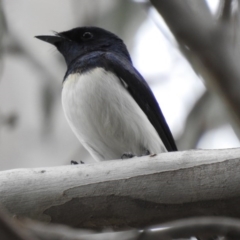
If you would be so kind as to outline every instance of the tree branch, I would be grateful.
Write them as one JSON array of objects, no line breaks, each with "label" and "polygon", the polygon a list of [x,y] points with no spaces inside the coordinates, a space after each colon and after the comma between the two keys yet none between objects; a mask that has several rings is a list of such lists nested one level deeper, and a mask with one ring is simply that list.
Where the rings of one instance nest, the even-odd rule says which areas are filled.
[{"label": "tree branch", "polygon": [[[190,62],[197,71],[197,72],[201,74],[206,81],[207,85],[213,90],[218,92],[223,98],[227,104],[239,126],[240,126],[240,96],[239,92],[240,86],[240,70],[239,65],[240,59],[239,48],[232,44],[236,35],[227,22],[218,22],[205,8],[197,9],[194,5],[195,1],[181,1],[169,0],[167,1],[151,0],[153,5],[163,17],[170,29],[182,47],[186,47],[186,51],[190,51],[194,55],[194,59]],[[200,3],[204,1],[196,1]]]},{"label": "tree branch", "polygon": [[[188,238],[192,236],[196,236],[200,239],[219,239],[215,236],[224,236],[230,237],[226,239],[240,239],[240,221],[236,219],[217,217],[201,217],[203,218],[198,218],[184,219],[172,222],[167,223],[163,225],[152,226],[148,229],[145,229],[142,233],[142,235],[139,240],[143,240],[147,239],[148,240],[169,239]],[[155,231],[151,231],[154,227]]]},{"label": "tree branch", "polygon": [[221,0],[219,4],[218,13],[217,15],[219,15],[219,19],[222,21],[230,22],[229,21],[231,20],[232,16],[232,8],[233,0]]},{"label": "tree branch", "polygon": [[2,208],[1,206],[0,209],[0,235],[1,239],[14,240],[38,240],[32,236],[34,235],[29,234],[28,231],[25,231],[14,223],[13,221]]},{"label": "tree branch", "polygon": [[56,224],[49,224],[33,221],[25,220],[20,222],[19,222],[23,230],[30,233],[34,236],[41,240],[61,240],[65,239],[70,240],[113,240],[111,239],[118,240],[137,240],[140,234],[138,230],[130,229],[132,230],[123,231],[119,232],[115,232],[109,229],[101,232],[91,231],[89,230],[87,231],[83,229],[77,229],[62,225]]},{"label": "tree branch", "polygon": [[127,160],[115,160],[92,164],[85,164],[52,168],[24,169],[9,170],[0,172],[0,202],[13,214],[30,218],[64,224],[76,227],[98,229],[104,227],[122,228],[129,227],[143,227],[150,224],[155,224],[187,217],[213,215],[235,217],[240,217],[240,190],[239,186],[240,178],[240,149],[226,149],[224,150],[204,150],[168,153]]},{"label": "tree branch", "polygon": [[74,229],[66,226],[54,224],[49,224],[32,221],[24,221],[19,223],[24,231],[28,232],[42,240],[51,240],[53,239],[58,240],[62,239],[75,240],[113,240],[144,240],[177,239],[181,238],[187,239],[195,235],[199,239],[213,239],[213,236],[227,236],[227,239],[240,239],[240,221],[236,219],[219,217],[201,217],[197,218],[183,219],[149,227],[140,231],[138,230],[131,230],[119,232],[110,231],[100,232],[88,231],[80,229]]}]

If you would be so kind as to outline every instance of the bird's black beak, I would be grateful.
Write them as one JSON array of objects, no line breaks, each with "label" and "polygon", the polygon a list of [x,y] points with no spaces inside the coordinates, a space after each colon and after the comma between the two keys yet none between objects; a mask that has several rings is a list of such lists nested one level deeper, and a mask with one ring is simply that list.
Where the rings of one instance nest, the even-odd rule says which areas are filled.
[{"label": "bird's black beak", "polygon": [[54,45],[59,42],[63,41],[63,38],[56,36],[34,36],[37,38],[41,40],[49,43]]}]

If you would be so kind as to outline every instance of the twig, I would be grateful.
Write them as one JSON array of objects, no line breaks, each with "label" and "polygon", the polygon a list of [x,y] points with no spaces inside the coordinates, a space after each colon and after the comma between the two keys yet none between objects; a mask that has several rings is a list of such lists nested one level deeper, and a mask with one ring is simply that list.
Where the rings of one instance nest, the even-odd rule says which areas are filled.
[{"label": "twig", "polygon": [[200,236],[201,238],[213,236],[226,236],[232,239],[240,239],[240,220],[236,219],[216,217],[205,217],[201,218],[193,218],[184,220],[180,220],[173,222],[166,223],[162,225],[151,226],[150,228],[144,230],[138,240],[158,240],[180,238],[184,238],[194,236]]}]

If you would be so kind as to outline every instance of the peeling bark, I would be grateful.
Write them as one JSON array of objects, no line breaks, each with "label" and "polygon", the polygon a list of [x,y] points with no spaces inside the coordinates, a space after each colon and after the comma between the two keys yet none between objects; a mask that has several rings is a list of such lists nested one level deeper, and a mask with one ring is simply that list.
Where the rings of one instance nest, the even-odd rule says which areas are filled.
[{"label": "peeling bark", "polygon": [[128,227],[143,227],[149,225],[192,216],[205,216],[210,215],[219,216],[240,217],[240,190],[239,186],[240,180],[240,149],[226,149],[224,150],[201,150],[159,154],[153,157],[149,156],[127,160],[115,160],[98,163],[56,167],[52,168],[24,169],[9,170],[0,172],[0,203],[15,215],[45,221],[65,224],[76,227],[96,229],[107,227],[118,229]]}]

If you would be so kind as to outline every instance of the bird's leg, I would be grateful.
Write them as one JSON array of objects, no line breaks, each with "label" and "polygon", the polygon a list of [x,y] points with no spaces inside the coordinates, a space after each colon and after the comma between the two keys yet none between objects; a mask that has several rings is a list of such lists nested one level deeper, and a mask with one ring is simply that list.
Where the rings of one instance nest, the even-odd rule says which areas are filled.
[{"label": "bird's leg", "polygon": [[126,152],[122,154],[121,158],[122,160],[132,158],[136,156],[132,153],[130,152]]},{"label": "bird's leg", "polygon": [[71,165],[75,165],[79,164],[77,161],[71,160]]},{"label": "bird's leg", "polygon": [[[77,161],[73,160],[71,160],[71,165],[78,165],[79,163]],[[82,161],[80,161],[80,164],[84,164],[84,162]]]},{"label": "bird's leg", "polygon": [[145,156],[150,155],[150,151],[147,149],[145,149],[144,153],[140,156]]},{"label": "bird's leg", "polygon": [[[132,154],[134,153],[128,152],[126,152],[122,154],[121,159],[127,159],[135,157],[137,155]],[[145,149],[145,150],[141,156],[145,156],[150,155],[150,151],[147,149]]]}]

